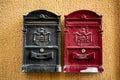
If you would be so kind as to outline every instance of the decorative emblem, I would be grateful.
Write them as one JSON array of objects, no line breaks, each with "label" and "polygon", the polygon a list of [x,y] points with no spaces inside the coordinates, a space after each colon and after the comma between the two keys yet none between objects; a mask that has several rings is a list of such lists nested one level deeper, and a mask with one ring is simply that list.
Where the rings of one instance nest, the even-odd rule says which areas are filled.
[{"label": "decorative emblem", "polygon": [[34,43],[39,46],[43,46],[49,43],[50,39],[50,32],[46,31],[44,28],[42,28],[38,29],[38,30],[34,32]]},{"label": "decorative emblem", "polygon": [[75,32],[75,40],[78,46],[79,45],[82,43],[88,43],[92,41],[92,32],[88,32],[86,28],[83,28],[77,32]]},{"label": "decorative emblem", "polygon": [[40,16],[39,17],[43,19],[46,17],[44,14],[40,14]]},{"label": "decorative emblem", "polygon": [[88,53],[82,54],[73,52],[73,56],[72,54],[73,59],[85,59],[83,60],[95,59],[95,52]]}]

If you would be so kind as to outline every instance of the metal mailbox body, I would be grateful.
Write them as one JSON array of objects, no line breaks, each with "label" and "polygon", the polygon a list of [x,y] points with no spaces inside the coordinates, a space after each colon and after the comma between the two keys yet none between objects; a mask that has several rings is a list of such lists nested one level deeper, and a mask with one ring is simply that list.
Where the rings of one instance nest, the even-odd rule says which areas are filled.
[{"label": "metal mailbox body", "polygon": [[65,29],[64,42],[64,72],[101,72],[103,71],[102,64],[102,16],[92,11],[86,10],[80,10],[73,12],[65,16],[65,26],[64,31]]},{"label": "metal mailbox body", "polygon": [[25,72],[39,72],[43,71],[52,72],[59,72],[61,71],[60,58],[60,40],[61,42],[60,33],[61,31],[60,26],[60,15],[58,15],[52,12],[45,10],[34,10],[36,11],[32,11],[25,15],[24,16],[24,26],[23,33],[24,37],[23,54],[23,62],[22,71]]}]

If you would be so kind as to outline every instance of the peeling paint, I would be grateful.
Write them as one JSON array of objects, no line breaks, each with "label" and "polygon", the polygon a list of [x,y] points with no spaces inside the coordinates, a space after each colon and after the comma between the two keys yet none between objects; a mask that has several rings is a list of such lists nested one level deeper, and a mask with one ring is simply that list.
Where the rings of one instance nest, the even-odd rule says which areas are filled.
[{"label": "peeling paint", "polygon": [[87,67],[87,69],[79,71],[82,72],[99,72],[98,69],[99,68],[93,67]]}]

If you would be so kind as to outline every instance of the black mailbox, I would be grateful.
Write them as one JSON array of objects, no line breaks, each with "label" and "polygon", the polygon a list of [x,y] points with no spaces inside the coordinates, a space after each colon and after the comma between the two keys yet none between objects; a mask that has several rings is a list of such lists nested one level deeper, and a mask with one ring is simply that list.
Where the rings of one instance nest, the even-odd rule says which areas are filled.
[{"label": "black mailbox", "polygon": [[60,31],[61,33],[60,24],[60,15],[58,15],[52,12],[45,10],[34,10],[36,11],[32,11],[25,15],[24,16],[24,23],[23,34],[24,38],[23,43],[23,62],[22,71],[25,72],[44,72],[42,71],[49,72],[61,72],[60,57],[60,44],[61,40]]}]

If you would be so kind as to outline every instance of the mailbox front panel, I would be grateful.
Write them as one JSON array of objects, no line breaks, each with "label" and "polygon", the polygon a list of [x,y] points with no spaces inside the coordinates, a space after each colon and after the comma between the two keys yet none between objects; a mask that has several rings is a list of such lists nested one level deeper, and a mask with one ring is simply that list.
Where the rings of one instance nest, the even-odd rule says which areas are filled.
[{"label": "mailbox front panel", "polygon": [[37,11],[33,11],[28,14],[24,16],[24,27],[23,31],[24,35],[24,52],[23,57],[24,55],[23,62],[23,66],[22,68],[23,72],[39,72],[43,71],[52,72],[59,72],[61,71],[60,60],[60,23],[60,16],[57,15],[49,11],[45,10],[35,10]]},{"label": "mailbox front panel", "polygon": [[66,16],[65,17],[65,38],[64,44],[65,48],[64,50],[65,58],[64,56],[65,63],[64,68],[64,72],[101,72],[103,71],[102,64],[102,29],[101,20],[102,16],[99,15],[94,12],[86,10],[79,10],[81,11],[76,11]]}]

